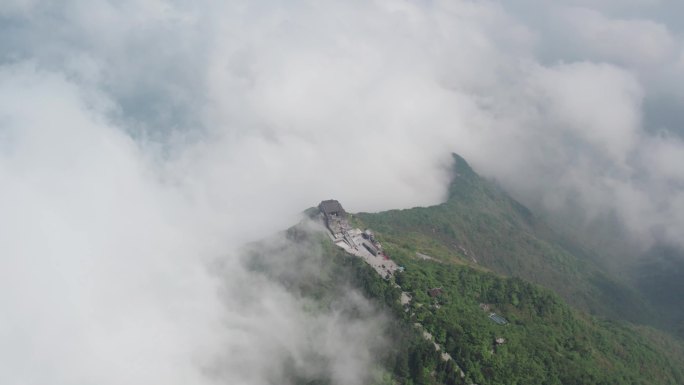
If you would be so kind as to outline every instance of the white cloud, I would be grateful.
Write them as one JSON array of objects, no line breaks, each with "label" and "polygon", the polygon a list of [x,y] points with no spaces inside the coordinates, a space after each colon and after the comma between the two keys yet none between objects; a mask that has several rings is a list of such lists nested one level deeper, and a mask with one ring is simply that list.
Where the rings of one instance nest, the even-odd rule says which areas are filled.
[{"label": "white cloud", "polygon": [[[279,360],[313,349],[324,357],[335,357],[334,365],[346,365],[350,369],[334,376],[339,384],[357,384],[368,374],[361,368],[374,362],[368,355],[368,335],[376,325],[370,320],[356,323],[337,313],[312,316],[301,310],[302,304],[278,286],[244,271],[234,260],[226,261],[226,274],[211,276],[206,263],[217,256],[232,253],[237,242],[244,239],[239,218],[226,217],[220,222],[209,213],[204,199],[177,185],[165,183],[142,145],[102,119],[104,111],[84,99],[79,89],[59,75],[41,72],[30,66],[6,67],[0,75],[4,135],[0,180],[5,187],[0,194],[1,211],[0,236],[4,258],[0,259],[0,275],[5,289],[0,295],[4,316],[0,328],[5,343],[0,354],[8,369],[1,372],[0,381],[5,384],[142,383],[209,383],[214,381],[251,384],[276,383]],[[321,339],[323,346],[311,345],[311,330],[327,335]],[[230,280],[226,297],[217,296],[223,279]],[[221,369],[217,377],[204,375],[204,369],[218,365]],[[253,205],[250,210],[264,222],[268,216]],[[243,291],[252,291],[254,299],[245,304]],[[249,213],[235,211],[245,219]]]},{"label": "white cloud", "polygon": [[[668,97],[672,84],[682,83],[681,49],[664,21],[608,17],[605,4],[599,10],[568,8],[566,3],[540,10],[567,21],[552,26],[523,19],[508,2],[416,1],[259,3],[235,1],[223,4],[131,1],[119,3],[73,1],[58,5],[30,3],[0,11],[9,22],[0,26],[0,278],[0,304],[9,316],[0,320],[0,335],[11,342],[0,347],[0,358],[13,369],[0,371],[0,382],[9,384],[46,383],[205,383],[213,381],[250,384],[277,383],[280,367],[272,364],[289,356],[305,370],[316,370],[303,365],[312,349],[329,358],[338,384],[362,383],[374,345],[364,343],[381,322],[370,309],[365,321],[354,324],[334,311],[316,317],[301,311],[302,303],[273,283],[244,271],[233,257],[237,245],[292,225],[299,211],[329,197],[339,198],[351,210],[375,210],[437,203],[445,194],[451,150],[460,152],[487,176],[498,178],[521,199],[562,208],[572,199],[592,215],[616,211],[635,234],[646,237],[665,226],[664,236],[675,242],[683,227],[681,162],[682,144],[676,133],[654,134],[643,106],[656,97]],[[225,254],[225,271],[208,273],[207,262]],[[673,76],[667,80],[646,72],[654,66]],[[314,344],[309,337],[312,330],[326,337]]]},{"label": "white cloud", "polygon": [[558,11],[558,18],[567,24],[567,33],[572,35],[573,42],[579,46],[573,48],[587,52],[587,56],[601,60],[613,60],[619,63],[630,66],[644,66],[652,70],[654,66],[659,66],[666,62],[671,62],[677,50],[677,44],[675,38],[664,24],[652,20],[636,19],[624,19],[610,18],[595,10],[586,8],[567,8]]},{"label": "white cloud", "polygon": [[549,130],[566,130],[568,134],[580,141],[585,142],[595,147],[595,152],[601,156],[609,157],[618,166],[624,165],[637,144],[639,132],[641,128],[641,105],[643,93],[636,79],[629,73],[613,66],[584,63],[576,63],[543,70],[533,81],[540,91],[539,97],[544,100],[545,113],[549,115],[546,122]]}]

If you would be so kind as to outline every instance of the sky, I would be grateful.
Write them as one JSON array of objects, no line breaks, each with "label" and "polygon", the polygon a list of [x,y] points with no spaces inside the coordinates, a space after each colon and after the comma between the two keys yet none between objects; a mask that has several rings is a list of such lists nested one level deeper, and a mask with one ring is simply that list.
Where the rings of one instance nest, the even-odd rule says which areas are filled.
[{"label": "sky", "polygon": [[[646,245],[662,241],[682,246],[684,229],[684,14],[682,2],[662,0],[362,1],[76,1],[4,0],[0,6],[0,305],[0,384],[276,384],[278,362],[316,350],[330,360],[335,384],[363,384],[373,360],[358,360],[378,348],[366,342],[383,318],[370,312],[365,322],[353,323],[333,311],[319,315],[306,313],[302,300],[240,265],[240,245],[270,235],[295,223],[300,212],[324,199],[337,198],[349,211],[374,211],[439,203],[445,197],[452,151],[464,156],[479,173],[498,182],[526,205],[553,213],[575,210],[587,221],[604,216],[615,217],[630,237]],[[310,338],[312,331],[327,336],[323,341]]]}]

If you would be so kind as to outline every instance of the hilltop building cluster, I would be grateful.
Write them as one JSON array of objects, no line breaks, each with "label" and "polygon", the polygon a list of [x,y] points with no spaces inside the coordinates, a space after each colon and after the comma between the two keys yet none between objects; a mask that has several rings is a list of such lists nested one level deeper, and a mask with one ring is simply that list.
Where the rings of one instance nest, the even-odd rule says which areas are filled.
[{"label": "hilltop building cluster", "polygon": [[401,267],[389,258],[383,250],[381,244],[377,241],[373,232],[367,228],[364,232],[360,229],[352,227],[349,221],[349,216],[337,200],[325,200],[320,203],[318,207],[321,214],[329,235],[334,244],[343,249],[349,253],[361,258],[371,266],[379,275],[386,279],[391,278]]},{"label": "hilltop building cluster", "polygon": [[[325,200],[320,203],[318,207],[329,236],[334,244],[351,254],[360,257],[367,263],[382,277],[389,280],[397,271],[402,272],[403,268],[390,259],[371,230],[367,229],[363,231],[357,228],[353,228],[349,220],[349,216],[337,200]],[[425,339],[432,342],[436,351],[440,352],[442,361],[454,361],[450,354],[442,349],[429,332],[419,323],[415,323],[416,327],[420,329]],[[405,307],[406,311],[413,298],[410,294],[402,290],[400,299],[400,303]],[[433,299],[443,294],[443,288],[432,288],[427,292]],[[456,363],[456,367],[462,379],[466,376],[463,371]],[[396,288],[402,288],[395,283]],[[424,256],[431,259],[429,256]]]}]

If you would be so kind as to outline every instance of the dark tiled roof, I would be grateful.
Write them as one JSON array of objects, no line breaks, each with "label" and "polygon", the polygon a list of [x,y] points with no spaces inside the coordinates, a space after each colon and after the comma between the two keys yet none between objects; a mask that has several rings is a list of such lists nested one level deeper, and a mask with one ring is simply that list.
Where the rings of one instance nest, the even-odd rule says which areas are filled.
[{"label": "dark tiled roof", "polygon": [[336,200],[324,200],[326,201],[322,201],[319,205],[319,209],[325,214],[335,213],[335,212],[339,213],[343,213],[345,212],[340,203]]}]

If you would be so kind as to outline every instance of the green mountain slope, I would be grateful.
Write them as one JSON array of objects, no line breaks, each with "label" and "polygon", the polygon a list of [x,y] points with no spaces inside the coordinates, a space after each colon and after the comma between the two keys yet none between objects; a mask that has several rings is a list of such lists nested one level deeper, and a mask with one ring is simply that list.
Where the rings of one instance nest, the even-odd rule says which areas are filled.
[{"label": "green mountain slope", "polygon": [[[467,374],[466,383],[491,384],[680,384],[684,379],[682,371],[684,364],[681,346],[654,330],[645,330],[623,323],[598,319],[573,309],[554,293],[517,278],[505,278],[464,266],[416,259],[397,250],[392,250],[407,270],[396,278],[402,288],[410,292],[414,298],[409,313],[401,314],[409,322],[421,322]],[[510,321],[505,325],[499,325],[488,318],[489,312],[495,312]],[[430,288],[442,288],[442,294],[432,299],[428,293]],[[505,342],[499,345],[495,342],[502,337]],[[458,378],[452,383],[460,383]]]},{"label": "green mountain slope", "polygon": [[[446,203],[431,207],[352,215],[352,223],[361,228],[371,228],[387,254],[406,269],[389,280],[384,280],[367,264],[332,244],[326,235],[315,231],[305,222],[289,230],[283,240],[255,245],[248,258],[251,267],[268,275],[308,303],[308,312],[339,312],[342,300],[352,290],[359,290],[379,309],[389,315],[376,340],[392,342],[373,352],[374,370],[364,384],[485,384],[563,384],[657,384],[678,385],[684,383],[684,349],[680,340],[656,329],[627,322],[647,323],[651,309],[636,292],[622,282],[612,278],[598,265],[590,251],[553,231],[542,221],[492,183],[480,178],[461,157],[455,156],[454,177]],[[285,384],[332,384],[325,370],[312,372],[287,365]],[[640,289],[654,295],[680,286],[672,280]],[[344,310],[352,322],[363,322],[365,310],[351,307]],[[401,305],[402,291],[411,295],[410,303]],[[490,314],[495,313],[508,322],[497,324]],[[326,361],[311,351],[311,356],[325,366]],[[655,275],[661,276],[667,272],[652,270]],[[316,216],[318,210],[313,209],[306,214]]]},{"label": "green mountain slope", "polygon": [[450,186],[448,200],[436,206],[374,213],[360,213],[357,217],[366,225],[383,234],[386,241],[408,252],[417,252],[438,257],[446,261],[468,264],[509,276],[519,277],[554,290],[570,303],[593,314],[599,314],[646,324],[651,309],[636,291],[619,281],[610,277],[598,267],[587,250],[553,232],[545,223],[491,182],[479,177],[461,156],[454,155],[455,164],[453,181]]},{"label": "green mountain slope", "polygon": [[[308,311],[340,311],[340,301],[354,288],[365,294],[370,301],[389,315],[378,339],[392,342],[374,353],[375,372],[366,382],[377,384],[584,384],[680,384],[684,382],[684,353],[679,345],[656,331],[598,319],[574,309],[552,292],[517,278],[509,278],[461,264],[416,258],[413,252],[385,241],[387,252],[407,269],[392,281],[384,280],[359,258],[347,254],[332,244],[324,234],[310,232],[310,226],[296,226],[288,231],[285,239],[253,246],[248,259],[251,267],[282,283],[283,287],[312,304]],[[312,372],[288,365],[283,383],[304,384],[332,384],[325,370]],[[367,310],[351,308],[343,310],[353,319],[362,319]],[[402,306],[399,301],[402,289],[413,295],[410,305]],[[439,353],[423,336],[424,331],[428,331],[443,350]],[[493,311],[509,320],[505,325],[494,323],[489,316]],[[447,352],[453,360],[442,360],[441,352]],[[440,287],[439,294],[433,297],[428,292]],[[311,352],[312,359],[317,359],[316,352]]]}]

